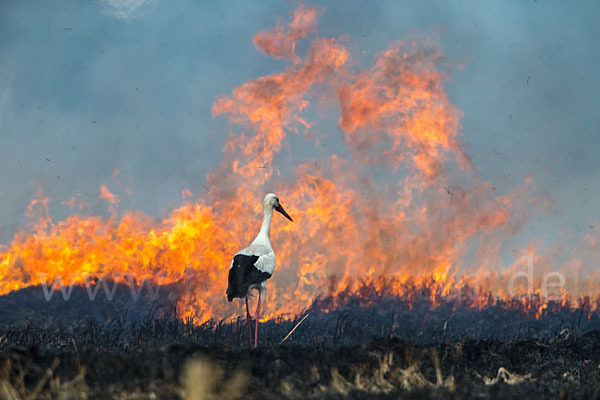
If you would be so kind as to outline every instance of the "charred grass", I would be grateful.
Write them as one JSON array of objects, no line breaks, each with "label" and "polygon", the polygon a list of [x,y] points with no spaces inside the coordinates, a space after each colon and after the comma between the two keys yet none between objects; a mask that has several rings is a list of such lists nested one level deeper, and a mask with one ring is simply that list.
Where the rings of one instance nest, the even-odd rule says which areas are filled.
[{"label": "charred grass", "polygon": [[125,302],[91,303],[80,293],[67,302],[60,299],[46,302],[36,298],[37,291],[30,289],[0,297],[0,399],[263,399],[430,399],[599,398],[600,388],[600,315],[590,310],[550,307],[537,319],[522,310],[502,304],[480,310],[450,302],[434,308],[425,301],[407,306],[397,299],[380,299],[370,308],[350,298],[330,312],[324,312],[315,306],[293,319],[282,318],[261,324],[258,350],[248,349],[248,330],[245,320],[197,322],[192,319],[181,321],[175,310],[155,302],[131,304]]},{"label": "charred grass", "polygon": [[376,340],[366,345],[334,348],[330,347],[290,345],[264,347],[255,350],[243,349],[230,350],[220,345],[208,346],[189,343],[175,343],[158,347],[136,347],[126,350],[62,349],[39,346],[5,345],[0,354],[0,397],[4,399],[67,399],[83,398],[98,399],[174,398],[189,399],[270,399],[291,398],[304,399],[373,398],[390,399],[413,398],[454,398],[458,399],[493,398],[597,398],[600,391],[600,333],[594,331],[580,337],[559,338],[546,343],[531,339],[508,342],[493,340],[464,340],[435,345],[419,345],[395,339]]}]

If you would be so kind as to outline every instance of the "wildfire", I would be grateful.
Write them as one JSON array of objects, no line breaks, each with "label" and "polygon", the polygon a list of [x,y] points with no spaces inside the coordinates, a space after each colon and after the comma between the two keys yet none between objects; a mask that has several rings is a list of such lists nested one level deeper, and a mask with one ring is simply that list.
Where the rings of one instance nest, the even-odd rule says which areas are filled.
[{"label": "wildfire", "polygon": [[[493,185],[480,177],[461,144],[461,112],[451,104],[444,89],[443,56],[435,42],[417,39],[397,42],[378,54],[371,67],[360,67],[341,40],[316,36],[318,8],[300,5],[285,26],[280,20],[272,31],[259,31],[254,38],[256,48],[269,57],[291,61],[283,72],[250,80],[214,101],[212,115],[229,119],[232,129],[223,150],[223,159],[207,177],[208,196],[192,202],[189,190],[183,192],[183,204],[160,222],[133,210],[118,214],[119,198],[102,185],[100,197],[109,202],[111,218],[74,214],[63,221],[53,222],[47,211],[48,198],[40,191],[28,210],[36,223],[15,235],[11,243],[0,249],[0,294],[61,278],[63,282],[82,284],[90,277],[111,277],[118,281],[128,274],[163,286],[185,281],[190,287],[177,301],[185,316],[196,315],[198,322],[237,315],[237,306],[228,304],[224,295],[231,255],[249,242],[260,224],[260,200],[266,191],[276,191],[297,223],[285,224],[275,218],[272,239],[279,263],[270,284],[266,318],[299,312],[310,305],[317,296],[327,295],[342,301],[347,294],[360,294],[364,288],[406,297],[417,288],[427,288],[433,304],[468,287],[474,308],[495,302],[485,294],[493,293],[496,298],[510,299],[509,278],[500,274],[502,238],[518,231],[526,220],[527,208],[531,203],[533,182],[528,178],[514,192],[497,194]],[[330,137],[339,134],[346,146],[340,154],[321,145],[326,136],[314,127],[337,119],[338,129]],[[305,148],[313,144],[315,157],[296,164],[291,146],[300,141]],[[548,307],[541,300],[524,302],[539,316]],[[310,42],[304,55],[298,54],[297,43],[302,39]],[[526,278],[513,283],[520,289],[527,288]],[[561,305],[571,304],[563,295]],[[536,276],[535,287],[540,288],[540,278]]]}]

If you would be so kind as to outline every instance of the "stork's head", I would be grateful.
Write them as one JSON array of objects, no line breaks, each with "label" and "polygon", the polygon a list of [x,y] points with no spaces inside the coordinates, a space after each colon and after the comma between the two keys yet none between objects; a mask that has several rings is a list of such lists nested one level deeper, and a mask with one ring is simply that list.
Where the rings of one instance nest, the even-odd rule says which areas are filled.
[{"label": "stork's head", "polygon": [[284,208],[280,205],[279,199],[277,195],[273,193],[269,193],[264,197],[263,204],[264,208],[270,207],[270,208],[274,209],[280,213],[285,217],[291,221],[293,222],[292,218],[288,215]]}]

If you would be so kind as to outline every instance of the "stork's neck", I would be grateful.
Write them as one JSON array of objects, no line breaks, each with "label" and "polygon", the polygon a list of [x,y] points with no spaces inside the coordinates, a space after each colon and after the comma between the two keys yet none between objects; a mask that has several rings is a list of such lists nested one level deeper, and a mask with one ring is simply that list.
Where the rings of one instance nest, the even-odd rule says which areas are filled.
[{"label": "stork's neck", "polygon": [[266,245],[270,247],[271,243],[270,242],[270,229],[273,213],[273,206],[263,206],[264,213],[261,228],[257,236],[251,244],[259,244]]}]

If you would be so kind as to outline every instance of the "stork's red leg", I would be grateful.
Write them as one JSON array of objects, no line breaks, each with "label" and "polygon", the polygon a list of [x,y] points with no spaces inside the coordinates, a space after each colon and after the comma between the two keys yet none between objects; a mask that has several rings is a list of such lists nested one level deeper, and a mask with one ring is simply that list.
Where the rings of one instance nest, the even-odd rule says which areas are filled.
[{"label": "stork's red leg", "polygon": [[260,306],[261,294],[260,290],[259,289],[258,302],[256,312],[256,318],[255,333],[254,348],[258,347],[257,346],[258,327],[259,321]]},{"label": "stork's red leg", "polygon": [[249,334],[249,342],[251,348],[252,346],[252,340],[251,321],[251,317],[249,312],[248,299],[246,296],[245,300],[246,304],[247,318],[247,322]]}]

